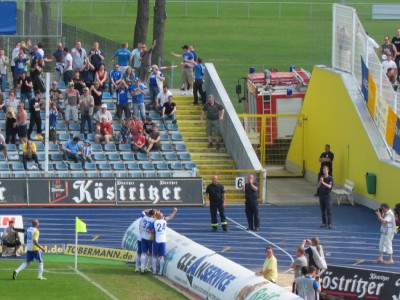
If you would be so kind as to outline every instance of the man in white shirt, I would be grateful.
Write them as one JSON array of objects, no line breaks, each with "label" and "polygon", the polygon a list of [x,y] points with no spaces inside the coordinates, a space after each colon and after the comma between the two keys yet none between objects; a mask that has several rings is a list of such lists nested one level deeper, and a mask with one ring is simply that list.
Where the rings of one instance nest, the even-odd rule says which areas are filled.
[{"label": "man in white shirt", "polygon": [[387,71],[390,67],[391,68],[397,71],[397,66],[393,59],[393,57],[391,53],[387,53],[389,54],[386,54],[387,59],[382,62],[382,67],[385,73],[387,73]]},{"label": "man in white shirt", "polygon": [[9,60],[7,56],[5,55],[4,50],[4,49],[0,48],[0,91],[4,92],[7,80],[7,67],[9,63]]},{"label": "man in white shirt", "polygon": [[[389,205],[385,203],[381,204],[380,209],[376,209],[375,212],[378,218],[381,223],[381,235],[379,245],[379,257],[373,262],[376,263],[394,264],[393,256],[393,252],[392,241],[394,237],[396,230],[396,222],[394,214]],[[385,251],[389,255],[388,260],[384,262],[383,258]]]},{"label": "man in white shirt", "polygon": [[81,69],[84,64],[87,57],[86,49],[82,48],[81,43],[80,41],[76,41],[75,48],[72,48],[71,51],[71,55],[73,60],[72,63],[72,68],[73,70],[77,69]]},{"label": "man in white shirt", "polygon": [[73,66],[72,68],[73,59],[70,53],[69,54],[69,49],[65,47],[64,50],[64,63],[63,76],[64,82],[67,87],[70,82],[71,82],[73,74]]},{"label": "man in white shirt", "polygon": [[167,83],[163,85],[163,90],[160,92],[158,94],[156,98],[156,111],[161,114],[163,109],[164,103],[168,102],[168,97],[173,95],[172,94],[169,90],[168,87]]}]

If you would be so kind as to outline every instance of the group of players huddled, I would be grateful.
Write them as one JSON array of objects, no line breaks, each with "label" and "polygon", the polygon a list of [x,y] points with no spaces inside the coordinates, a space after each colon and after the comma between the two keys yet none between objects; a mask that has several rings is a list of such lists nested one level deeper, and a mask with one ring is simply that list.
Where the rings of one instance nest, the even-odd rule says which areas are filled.
[{"label": "group of players huddled", "polygon": [[139,234],[137,254],[135,261],[136,267],[136,272],[141,272],[141,275],[150,270],[147,266],[148,266],[151,259],[151,268],[153,275],[164,275],[164,260],[166,253],[166,240],[167,236],[166,232],[167,228],[167,221],[173,219],[178,209],[174,208],[173,212],[168,216],[166,218],[160,210],[152,209],[144,210],[141,214],[141,218],[139,228]]}]

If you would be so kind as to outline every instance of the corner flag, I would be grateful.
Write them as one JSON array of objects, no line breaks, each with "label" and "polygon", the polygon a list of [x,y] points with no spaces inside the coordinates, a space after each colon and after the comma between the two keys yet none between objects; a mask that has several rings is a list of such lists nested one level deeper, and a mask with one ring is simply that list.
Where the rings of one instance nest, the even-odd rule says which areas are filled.
[{"label": "corner flag", "polygon": [[87,231],[86,227],[86,223],[85,223],[82,221],[77,217],[76,218],[76,232],[79,233],[77,232],[82,232],[86,233]]}]

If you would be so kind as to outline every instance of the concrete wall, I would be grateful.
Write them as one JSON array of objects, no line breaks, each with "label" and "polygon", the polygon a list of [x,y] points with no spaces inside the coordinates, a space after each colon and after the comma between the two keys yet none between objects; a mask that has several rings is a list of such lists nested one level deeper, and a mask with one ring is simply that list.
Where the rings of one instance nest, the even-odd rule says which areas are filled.
[{"label": "concrete wall", "polygon": [[[376,127],[374,127],[371,116],[367,114],[366,106],[355,86],[350,84],[352,78],[345,74],[316,66],[313,71],[310,83],[301,112],[306,118],[296,125],[304,128],[304,137],[297,135],[298,128],[295,132],[293,144],[297,144],[296,139],[304,138],[304,157],[305,175],[308,180],[316,183],[320,165],[318,158],[323,151],[325,144],[330,144],[335,157],[333,163],[333,175],[336,186],[343,185],[346,178],[355,182],[355,201],[369,207],[375,207],[384,201],[392,206],[400,202],[400,174],[399,165],[391,161],[382,139],[378,136]],[[375,173],[377,177],[377,188],[376,195],[367,194],[365,172]],[[287,168],[299,168],[296,149],[291,147],[289,151]]]}]

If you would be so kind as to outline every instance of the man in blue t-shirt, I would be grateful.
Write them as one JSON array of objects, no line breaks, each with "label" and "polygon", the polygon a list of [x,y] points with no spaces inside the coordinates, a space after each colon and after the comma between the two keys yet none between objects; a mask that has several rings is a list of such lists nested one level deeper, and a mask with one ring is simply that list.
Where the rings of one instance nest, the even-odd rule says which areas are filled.
[{"label": "man in blue t-shirt", "polygon": [[68,165],[67,160],[70,159],[74,160],[75,163],[78,163],[82,158],[81,154],[82,148],[79,142],[80,138],[76,136],[71,140],[69,140],[62,145],[61,149],[63,152],[63,162]]},{"label": "man in blue t-shirt", "polygon": [[117,63],[114,64],[114,69],[109,73],[110,81],[110,89],[111,95],[117,86],[120,82],[123,77],[123,75],[121,71],[119,69],[119,64]]},{"label": "man in blue t-shirt", "polygon": [[[134,84],[130,87],[129,91],[132,96],[133,110],[133,115],[142,120],[142,122],[145,122],[146,115],[145,110],[144,97],[145,93],[146,95],[144,86],[140,82],[140,80],[137,76],[134,81]],[[140,113],[140,118],[139,115],[139,111]]]},{"label": "man in blue t-shirt", "polygon": [[206,94],[203,90],[203,76],[205,67],[202,63],[202,59],[198,58],[196,62],[194,64],[194,74],[195,80],[193,86],[193,92],[194,100],[193,105],[198,105],[198,94],[200,94],[200,96],[203,106],[206,102]]},{"label": "man in blue t-shirt", "polygon": [[115,52],[113,57],[112,60],[113,61],[114,61],[116,57],[119,65],[119,72],[120,70],[122,74],[124,74],[128,66],[131,59],[131,54],[129,50],[128,49],[128,43],[124,42],[123,44],[122,42],[122,48],[119,49]]},{"label": "man in blue t-shirt", "polygon": [[[176,57],[184,59],[181,65],[182,67],[182,75],[181,79],[183,84],[184,84],[184,91],[181,95],[188,95],[192,94],[193,76],[193,72],[194,56],[192,52],[190,50],[188,45],[184,45],[182,48],[184,52],[182,53],[184,54],[177,54],[173,52],[170,54]],[[188,89],[189,87],[189,91],[188,93]]]},{"label": "man in blue t-shirt", "polygon": [[116,102],[117,106],[116,114],[118,118],[120,123],[122,122],[122,114],[124,111],[125,117],[126,119],[130,119],[131,114],[130,111],[128,100],[128,95],[129,87],[126,83],[124,79],[121,79],[121,80],[117,86],[116,90],[117,100]]}]

